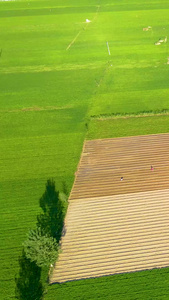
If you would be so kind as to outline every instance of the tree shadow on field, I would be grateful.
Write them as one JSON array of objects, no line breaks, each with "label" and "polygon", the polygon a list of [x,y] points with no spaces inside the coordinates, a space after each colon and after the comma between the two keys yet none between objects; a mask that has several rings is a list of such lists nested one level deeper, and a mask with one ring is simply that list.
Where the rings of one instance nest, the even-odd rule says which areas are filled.
[{"label": "tree shadow on field", "polygon": [[64,222],[64,207],[63,202],[58,191],[56,191],[55,187],[55,183],[52,179],[48,179],[46,185],[46,189],[44,193],[40,199],[40,207],[42,208],[43,212],[43,213],[37,216],[37,227],[40,227],[43,233],[43,234],[47,234],[55,238],[57,238],[56,239],[58,243],[60,239],[62,234],[62,230]]},{"label": "tree shadow on field", "polygon": [[16,277],[15,280],[16,285],[15,292],[16,299],[23,300],[42,300],[43,298],[44,293],[44,289],[40,279],[41,279],[41,268],[37,266],[35,262],[31,262],[26,256],[24,251],[24,249],[20,258],[19,256],[19,262],[20,268],[19,273],[19,277]]}]

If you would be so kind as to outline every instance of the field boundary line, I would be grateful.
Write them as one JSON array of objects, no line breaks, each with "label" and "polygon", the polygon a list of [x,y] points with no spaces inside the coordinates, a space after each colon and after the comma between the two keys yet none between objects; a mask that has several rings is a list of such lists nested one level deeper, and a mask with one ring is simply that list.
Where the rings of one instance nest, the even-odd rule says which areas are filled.
[{"label": "field boundary line", "polygon": [[[85,204],[88,200],[88,203],[91,203],[91,198],[93,202],[94,201],[99,201],[103,202],[103,200],[107,200],[111,201],[112,197],[114,197],[116,198],[116,202],[120,201],[121,199],[125,200],[129,198],[127,197],[133,198],[133,202],[135,199],[135,198],[140,196],[142,197],[146,195],[147,194],[152,194],[150,195],[154,197],[157,193],[157,192],[160,193],[160,197],[162,193],[164,195],[169,193],[169,189],[162,189],[164,190],[159,189],[155,191],[153,190],[149,191],[145,191],[133,193],[123,194],[114,195],[106,196],[99,196],[91,197],[89,201],[89,199],[84,197],[79,200],[81,201],[85,201]],[[72,199],[71,201],[75,200],[76,202],[76,199]]]},{"label": "field boundary line", "polygon": [[93,19],[94,22],[97,17],[98,13],[100,9],[100,5],[98,5],[97,8],[95,15]]},{"label": "field boundary line", "polygon": [[[104,80],[106,75],[108,71],[111,66],[109,62],[107,63],[106,64],[104,71],[103,69],[103,74],[100,79],[97,83],[97,87],[101,87],[100,86]],[[101,117],[97,116],[99,117],[95,116],[90,116],[90,120],[93,119],[98,119],[96,118],[101,119]]]},{"label": "field boundary line", "polygon": [[156,111],[148,112],[148,111],[130,114],[109,114],[101,115],[103,114],[97,115],[91,115],[90,118],[92,120],[101,120],[118,119],[122,119],[142,117],[147,117],[160,116],[169,115],[169,110],[163,110],[165,111],[154,112]]},{"label": "field boundary line", "polygon": [[[78,33],[68,46],[67,45],[66,51],[70,49],[70,48],[75,42],[83,30],[80,30]],[[97,8],[97,10],[96,10],[94,18],[93,17],[92,22],[95,21],[96,18],[99,10],[100,8],[100,4]],[[85,27],[84,28],[85,31],[89,23],[86,23]]]},{"label": "field boundary line", "polygon": [[73,192],[76,180],[77,174],[78,171],[83,158],[83,154],[86,153],[84,151],[87,140],[85,138],[83,145],[81,153],[80,159],[75,172],[75,177],[73,185],[70,193],[68,201],[71,199],[71,196]]},{"label": "field boundary line", "polygon": [[[160,133],[156,133],[146,134],[148,133],[144,134],[137,135],[125,136],[121,136],[110,138],[111,137],[103,138],[98,138],[88,139],[87,135],[85,141],[88,142],[92,142],[98,140],[96,141],[108,140],[106,141],[113,139],[113,138],[116,139],[116,138],[120,139],[124,139],[129,137],[131,138],[135,138],[136,136],[139,137],[146,137],[147,135],[151,136],[155,135],[154,136],[161,134],[159,135],[168,135],[169,133],[167,132],[164,132]],[[167,115],[169,115],[168,113]],[[101,122],[101,119],[100,120]]]},{"label": "field boundary line", "polygon": [[79,31],[79,32],[72,41],[67,47],[66,50],[70,50],[69,49],[74,43],[80,34],[82,30]]}]

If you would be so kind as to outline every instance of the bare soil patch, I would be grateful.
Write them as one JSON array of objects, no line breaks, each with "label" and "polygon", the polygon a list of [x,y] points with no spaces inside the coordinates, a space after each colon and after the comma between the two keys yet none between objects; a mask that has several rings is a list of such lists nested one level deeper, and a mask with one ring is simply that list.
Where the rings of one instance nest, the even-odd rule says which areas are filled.
[{"label": "bare soil patch", "polygon": [[[169,228],[168,224],[169,216],[169,155],[168,151],[169,147],[169,134],[156,135],[86,141],[84,147],[75,182],[69,201],[69,206],[65,222],[66,233],[62,240],[62,251],[56,264],[51,278],[51,282],[62,282],[84,278],[95,277],[119,273],[135,271],[169,266]],[[123,181],[120,180],[123,175]]]},{"label": "bare soil patch", "polygon": [[[150,135],[109,139],[86,141],[84,147],[76,178],[70,199],[80,198],[95,197],[123,194],[137,192],[165,189],[169,188],[169,134],[159,134],[155,135]],[[150,170],[153,165],[154,171]],[[122,176],[124,181],[119,180]]]}]

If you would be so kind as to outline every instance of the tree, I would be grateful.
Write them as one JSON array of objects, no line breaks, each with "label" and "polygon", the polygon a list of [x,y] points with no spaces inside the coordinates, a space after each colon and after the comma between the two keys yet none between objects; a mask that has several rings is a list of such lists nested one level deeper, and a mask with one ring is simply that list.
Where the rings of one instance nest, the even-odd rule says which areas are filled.
[{"label": "tree", "polygon": [[35,229],[37,230],[30,230],[28,234],[27,239],[23,244],[25,253],[27,258],[30,259],[31,262],[35,262],[36,263],[38,267],[47,266],[51,265],[49,264],[54,264],[58,256],[58,245],[55,239],[52,237],[46,234],[44,235],[40,228]]},{"label": "tree", "polygon": [[26,256],[25,252],[23,250],[22,255],[19,259],[20,270],[19,271],[19,277],[15,279],[16,286],[15,291],[15,295],[17,299],[22,300],[41,300],[43,299],[44,289],[41,282],[40,277],[41,279],[41,268],[37,266],[35,262],[31,262]]},{"label": "tree", "polygon": [[37,226],[41,228],[42,232],[51,236],[55,238],[56,238],[57,242],[60,240],[64,221],[64,210],[61,198],[59,196],[59,192],[55,190],[55,183],[52,179],[48,179],[50,180],[47,180],[45,193],[43,195],[40,199],[40,205],[43,211],[43,214],[38,215],[37,218]]}]

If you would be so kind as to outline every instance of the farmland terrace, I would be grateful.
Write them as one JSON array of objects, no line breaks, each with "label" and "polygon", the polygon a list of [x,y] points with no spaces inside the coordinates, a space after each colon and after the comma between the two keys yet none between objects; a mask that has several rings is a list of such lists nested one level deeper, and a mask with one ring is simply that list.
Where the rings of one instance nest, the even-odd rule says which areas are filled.
[{"label": "farmland terrace", "polygon": [[158,135],[153,135],[86,141],[77,172],[75,181],[69,201],[69,206],[65,222],[66,233],[62,240],[62,251],[56,264],[51,279],[51,283],[60,282],[84,278],[95,277],[119,273],[135,271],[169,266],[169,229],[168,224],[169,212],[169,208],[168,204],[169,200],[169,134],[160,134]]}]

